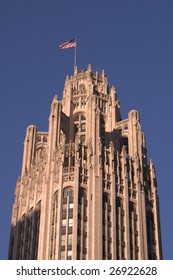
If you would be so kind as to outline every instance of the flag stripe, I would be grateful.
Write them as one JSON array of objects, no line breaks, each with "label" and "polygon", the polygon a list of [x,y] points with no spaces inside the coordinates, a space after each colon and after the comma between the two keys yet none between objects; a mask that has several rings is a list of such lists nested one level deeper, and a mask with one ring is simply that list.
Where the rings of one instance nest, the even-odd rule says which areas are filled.
[{"label": "flag stripe", "polygon": [[76,47],[76,41],[77,40],[73,39],[60,45],[59,46],[60,51],[61,50],[70,48],[75,47]]}]

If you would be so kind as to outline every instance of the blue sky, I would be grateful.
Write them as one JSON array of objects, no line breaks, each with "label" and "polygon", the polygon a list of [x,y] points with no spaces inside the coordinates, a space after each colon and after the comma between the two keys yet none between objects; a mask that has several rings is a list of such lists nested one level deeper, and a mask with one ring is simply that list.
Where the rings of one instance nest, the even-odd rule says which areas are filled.
[{"label": "blue sky", "polygon": [[36,124],[39,131],[47,131],[50,106],[55,93],[61,98],[66,75],[72,75],[74,50],[58,51],[58,45],[77,36],[78,41],[77,54],[77,65],[79,69],[86,69],[90,63],[94,72],[105,70],[110,86],[115,85],[117,89],[121,107],[122,118],[126,118],[128,113],[131,109],[136,109],[140,112],[142,128],[146,136],[148,152],[148,157],[154,161],[158,180],[158,191],[160,199],[160,206],[164,259],[173,259],[173,209],[172,160],[173,152],[172,148],[173,128],[172,122],[173,112],[172,108],[173,100],[173,34],[172,30],[173,24],[173,0],[121,0],[97,1],[89,0],[85,1],[79,0],[36,0],[24,1],[0,0],[0,88],[0,129],[1,133],[0,144],[0,259],[6,259],[7,257],[12,205],[16,179],[20,175],[24,140],[26,128],[29,124]]}]

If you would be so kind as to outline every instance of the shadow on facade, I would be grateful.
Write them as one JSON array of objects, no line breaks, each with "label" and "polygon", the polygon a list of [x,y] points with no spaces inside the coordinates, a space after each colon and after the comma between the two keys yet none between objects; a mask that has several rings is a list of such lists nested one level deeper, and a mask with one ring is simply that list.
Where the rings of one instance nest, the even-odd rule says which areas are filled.
[{"label": "shadow on facade", "polygon": [[8,258],[10,260],[35,260],[37,259],[38,247],[39,233],[40,219],[41,207],[41,203],[38,203],[38,204],[35,210],[31,208],[28,214],[22,216],[21,220],[17,222],[15,226],[11,226],[10,242]]}]

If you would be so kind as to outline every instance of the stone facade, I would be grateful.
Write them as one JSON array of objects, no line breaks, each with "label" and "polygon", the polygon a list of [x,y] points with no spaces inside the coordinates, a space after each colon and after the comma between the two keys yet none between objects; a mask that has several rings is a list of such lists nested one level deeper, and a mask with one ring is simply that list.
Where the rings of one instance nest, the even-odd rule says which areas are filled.
[{"label": "stone facade", "polygon": [[62,100],[60,100],[55,96],[51,105],[48,132],[41,132],[32,124],[27,129],[24,144],[24,149],[21,176],[17,180],[15,192],[15,201],[13,206],[9,255],[9,259],[86,259],[90,260],[109,259],[162,259],[161,236],[159,213],[159,202],[157,192],[157,184],[154,166],[151,160],[148,165],[146,147],[144,134],[141,129],[139,114],[136,110],[130,111],[127,119],[121,119],[120,106],[115,88],[108,89],[108,81],[103,70],[101,75],[93,73],[89,64],[87,71],[79,72],[76,67],[73,77],[66,77]]}]

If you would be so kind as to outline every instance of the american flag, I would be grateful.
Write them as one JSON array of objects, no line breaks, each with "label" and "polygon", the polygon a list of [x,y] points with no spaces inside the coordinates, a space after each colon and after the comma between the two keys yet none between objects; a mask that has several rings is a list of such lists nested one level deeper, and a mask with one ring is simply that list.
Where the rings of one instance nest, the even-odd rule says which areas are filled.
[{"label": "american flag", "polygon": [[73,39],[71,40],[60,45],[59,44],[59,49],[62,50],[74,47],[76,47],[76,41],[77,40]]}]

